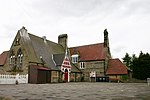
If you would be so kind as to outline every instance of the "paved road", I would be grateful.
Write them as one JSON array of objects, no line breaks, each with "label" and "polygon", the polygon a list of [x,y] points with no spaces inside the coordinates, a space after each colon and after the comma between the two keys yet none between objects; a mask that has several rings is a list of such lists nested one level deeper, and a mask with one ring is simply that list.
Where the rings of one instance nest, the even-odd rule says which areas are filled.
[{"label": "paved road", "polygon": [[150,86],[149,86],[145,83],[90,83],[84,82],[86,83],[82,83],[78,82],[80,83],[67,83],[49,84],[28,84],[10,85],[0,85],[0,100],[150,100]]}]

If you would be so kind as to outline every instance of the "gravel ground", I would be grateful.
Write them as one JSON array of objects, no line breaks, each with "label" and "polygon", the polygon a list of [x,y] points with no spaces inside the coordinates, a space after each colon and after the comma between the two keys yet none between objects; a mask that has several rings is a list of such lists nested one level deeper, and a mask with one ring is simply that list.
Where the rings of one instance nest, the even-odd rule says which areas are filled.
[{"label": "gravel ground", "polygon": [[48,84],[28,84],[10,85],[0,85],[0,100],[150,100],[150,86],[149,86],[145,83],[92,83],[84,82],[80,82],[78,83],[66,83]]}]

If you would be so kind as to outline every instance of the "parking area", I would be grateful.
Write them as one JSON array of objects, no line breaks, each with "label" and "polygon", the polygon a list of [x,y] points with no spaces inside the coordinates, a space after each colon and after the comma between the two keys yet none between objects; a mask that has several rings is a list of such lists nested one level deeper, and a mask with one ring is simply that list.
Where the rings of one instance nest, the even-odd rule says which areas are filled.
[{"label": "parking area", "polygon": [[97,83],[80,82],[78,83],[66,83],[48,84],[28,84],[10,85],[0,85],[0,100],[150,100],[150,86],[149,86],[145,83]]}]

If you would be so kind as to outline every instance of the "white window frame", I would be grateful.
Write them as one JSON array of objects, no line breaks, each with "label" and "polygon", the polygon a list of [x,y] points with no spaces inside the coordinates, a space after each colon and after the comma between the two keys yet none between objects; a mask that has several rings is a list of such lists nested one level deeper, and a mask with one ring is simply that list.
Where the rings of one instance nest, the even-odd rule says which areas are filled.
[{"label": "white window frame", "polygon": [[23,56],[22,52],[18,54],[17,61],[17,67],[22,67],[23,60]]},{"label": "white window frame", "polygon": [[78,59],[79,55],[76,54],[71,56],[72,60],[72,63],[78,63]]},{"label": "white window frame", "polygon": [[85,69],[86,65],[85,66],[85,62],[80,62],[80,69]]},{"label": "white window frame", "polygon": [[15,64],[15,55],[11,55],[9,59],[10,59],[10,62],[9,63],[12,68]]}]

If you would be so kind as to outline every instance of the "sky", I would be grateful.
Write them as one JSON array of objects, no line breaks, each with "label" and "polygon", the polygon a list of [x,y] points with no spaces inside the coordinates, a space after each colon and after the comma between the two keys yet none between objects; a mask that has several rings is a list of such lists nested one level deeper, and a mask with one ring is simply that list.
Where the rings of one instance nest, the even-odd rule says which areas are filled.
[{"label": "sky", "polygon": [[124,57],[127,52],[132,56],[132,54],[140,55],[139,54],[141,50],[145,53],[150,53],[150,44],[149,46],[150,40],[150,0],[0,0],[0,53],[9,50],[16,35],[18,30],[25,26],[28,32],[41,37],[46,36],[47,39],[56,42],[58,41],[58,35],[63,34],[68,34],[68,46],[70,47],[86,45],[98,43],[102,43],[104,39],[103,35],[103,31],[107,28],[109,35],[109,41],[111,54],[113,58],[120,58],[120,59]]}]

